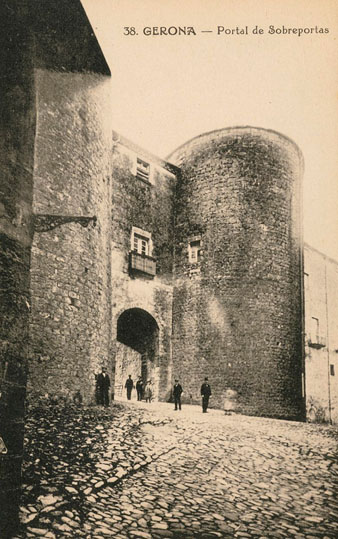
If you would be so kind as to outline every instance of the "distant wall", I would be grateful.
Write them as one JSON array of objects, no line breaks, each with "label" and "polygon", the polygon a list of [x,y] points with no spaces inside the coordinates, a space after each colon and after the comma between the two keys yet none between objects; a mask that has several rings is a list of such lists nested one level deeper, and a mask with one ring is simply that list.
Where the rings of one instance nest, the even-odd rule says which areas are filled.
[{"label": "distant wall", "polygon": [[304,262],[305,314],[306,394],[307,418],[312,421],[331,421],[338,424],[338,263],[307,245],[304,250]]},{"label": "distant wall", "polygon": [[[125,398],[126,396],[125,382],[130,374],[135,386],[141,371],[141,354],[134,350],[130,350],[128,346],[118,342],[116,346],[115,379],[115,384],[114,388],[115,398]],[[134,386],[132,393],[132,400],[136,400],[137,394]]]}]

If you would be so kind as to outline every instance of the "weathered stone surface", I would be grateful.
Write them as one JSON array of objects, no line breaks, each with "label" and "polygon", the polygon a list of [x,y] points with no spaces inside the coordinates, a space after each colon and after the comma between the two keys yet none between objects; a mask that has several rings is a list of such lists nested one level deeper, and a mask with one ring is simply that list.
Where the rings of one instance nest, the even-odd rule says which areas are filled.
[{"label": "weathered stone surface", "polygon": [[[45,216],[44,227],[36,227],[32,249],[31,266],[31,290],[32,300],[30,334],[32,344],[29,389],[32,400],[46,394],[53,400],[80,398],[79,403],[92,401],[95,388],[95,373],[99,373],[102,363],[108,363],[110,320],[108,315],[110,302],[110,183],[111,125],[109,119],[109,79],[105,74],[76,72],[66,73],[56,70],[38,69],[35,73],[35,82],[37,89],[37,124],[35,145],[34,187],[34,212]],[[88,218],[87,226],[81,226],[80,218]]]},{"label": "weathered stone surface", "polygon": [[[296,145],[278,133],[249,127],[223,129],[198,136],[175,150],[168,158],[180,168],[176,194],[175,246],[175,281],[173,305],[173,371],[180,373],[186,401],[199,403],[201,382],[207,374],[212,388],[211,406],[223,407],[227,389],[235,390],[239,396],[235,408],[250,414],[300,419],[303,415],[301,385],[302,330],[301,325],[301,231],[299,190],[302,173],[302,158]],[[190,240],[200,240],[200,258],[191,263],[187,254]]]}]

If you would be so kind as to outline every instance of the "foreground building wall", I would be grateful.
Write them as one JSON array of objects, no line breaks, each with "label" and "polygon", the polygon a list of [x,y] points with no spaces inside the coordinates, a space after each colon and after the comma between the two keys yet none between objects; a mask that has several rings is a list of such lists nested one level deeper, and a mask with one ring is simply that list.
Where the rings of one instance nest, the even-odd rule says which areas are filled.
[{"label": "foreground building wall", "polygon": [[304,253],[304,260],[305,316],[306,389],[307,418],[312,421],[325,421],[338,423],[338,263],[305,244]]},{"label": "foreground building wall", "polygon": [[[77,11],[69,10],[66,3],[51,7],[46,27],[55,30],[50,34],[61,38],[59,45],[47,46],[44,35],[38,42],[39,56],[34,74],[37,114],[34,177],[34,195],[35,231],[32,249],[31,276],[32,309],[30,333],[31,341],[29,387],[32,398],[36,395],[63,396],[71,399],[79,390],[85,402],[92,401],[95,389],[95,373],[101,364],[108,364],[110,336],[110,233],[111,229],[110,214],[111,129],[109,109],[110,93],[109,70],[81,7]],[[63,9],[67,17],[68,29],[58,11]]]},{"label": "foreground building wall", "polygon": [[222,406],[226,389],[230,388],[238,393],[238,406],[243,413],[298,419],[304,417],[302,390],[302,300],[301,296],[302,260],[302,236],[300,206],[301,194],[302,159],[298,148],[288,139],[274,132],[252,128],[234,128],[208,133],[195,138],[168,156],[181,170],[177,188],[175,228],[175,283],[173,309],[173,370],[182,380],[186,395],[193,402],[199,401],[199,389],[204,376],[208,376],[213,390],[212,405]]},{"label": "foreground building wall", "polygon": [[[48,297],[48,286],[46,261],[47,249],[41,262],[41,278],[36,286],[30,287],[31,266],[36,270],[37,261],[33,256],[31,265],[31,247],[37,218],[32,214],[33,180],[36,186],[38,164],[35,158],[38,152],[37,131],[42,125],[38,118],[42,111],[37,94],[41,89],[41,70],[52,72],[56,81],[56,72],[62,73],[65,81],[69,74],[81,71],[99,73],[107,78],[109,71],[81,5],[79,1],[59,0],[53,3],[42,0],[13,0],[0,4],[1,67],[0,142],[0,165],[1,169],[0,186],[0,268],[1,272],[0,335],[0,537],[5,538],[14,536],[18,520],[18,506],[20,490],[23,445],[27,366],[29,357],[33,355],[29,340],[29,312],[31,308],[30,294],[33,294],[33,314],[30,320],[38,322],[42,300],[36,310],[37,298],[43,290]],[[46,153],[51,159],[55,156],[51,146],[56,143],[55,137],[50,136],[54,125],[52,120],[43,134]],[[50,120],[58,107],[51,102],[56,97],[51,83],[49,103]],[[40,325],[39,339],[43,335],[48,335],[48,324],[45,319]],[[35,389],[43,387],[45,380],[45,370],[36,379]],[[42,183],[51,171],[51,165],[49,170],[40,168]],[[48,349],[49,345],[47,337],[42,346]],[[60,378],[54,381],[54,387],[60,382]],[[67,116],[68,108],[62,112]]]},{"label": "foreground building wall", "polygon": [[0,290],[0,538],[12,537],[18,521],[18,508],[21,480],[21,467],[23,448],[27,361],[29,352],[28,341],[30,294],[30,252],[33,234],[32,215],[34,141],[36,117],[34,87],[31,68],[32,58],[32,38],[21,2],[13,0],[10,4],[6,2],[0,3],[0,51],[1,67],[0,90],[1,95],[0,106],[0,277],[1,281]]},{"label": "foreground building wall", "polygon": [[92,74],[73,74],[51,73],[46,70],[38,70],[35,75],[38,95],[37,104],[39,112],[37,128],[34,203],[34,210],[37,215],[32,255],[32,286],[33,294],[31,331],[32,353],[30,387],[35,388],[42,394],[72,396],[79,390],[85,400],[91,400],[95,385],[94,373],[101,363],[107,365],[110,334],[110,212],[109,201],[111,193],[110,182],[110,155],[109,148],[111,133],[106,105],[109,101],[109,88],[105,77]]}]

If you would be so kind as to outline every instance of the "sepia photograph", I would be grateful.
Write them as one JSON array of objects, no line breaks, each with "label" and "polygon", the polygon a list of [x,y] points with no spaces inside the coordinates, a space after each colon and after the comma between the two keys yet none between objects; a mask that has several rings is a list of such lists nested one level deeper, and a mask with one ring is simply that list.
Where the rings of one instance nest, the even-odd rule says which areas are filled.
[{"label": "sepia photograph", "polygon": [[1,65],[0,132],[0,539],[50,538],[183,539],[240,538],[333,539],[338,536],[338,109],[338,0],[18,0],[2,0],[0,7]]}]

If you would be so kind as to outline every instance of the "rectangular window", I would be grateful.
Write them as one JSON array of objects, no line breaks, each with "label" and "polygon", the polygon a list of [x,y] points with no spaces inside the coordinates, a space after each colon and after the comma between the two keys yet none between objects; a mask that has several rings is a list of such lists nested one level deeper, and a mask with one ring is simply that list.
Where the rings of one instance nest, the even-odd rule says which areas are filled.
[{"label": "rectangular window", "polygon": [[192,263],[197,263],[200,261],[201,257],[201,240],[199,239],[195,239],[190,241],[189,240],[188,251],[189,262]]},{"label": "rectangular window", "polygon": [[331,376],[335,376],[335,366],[332,364],[330,364],[330,374]]},{"label": "rectangular window", "polygon": [[152,257],[153,245],[151,237],[151,233],[136,227],[132,227],[131,238],[131,251],[129,257],[129,269],[133,274],[134,276],[141,272],[142,273],[152,277],[156,276],[156,260]]},{"label": "rectangular window", "polygon": [[138,234],[134,233],[133,242],[133,250],[139,254],[146,256],[149,256],[149,238],[144,237]]},{"label": "rectangular window", "polygon": [[136,176],[143,180],[149,181],[150,177],[150,164],[146,162],[139,158],[137,158],[136,171]]}]

